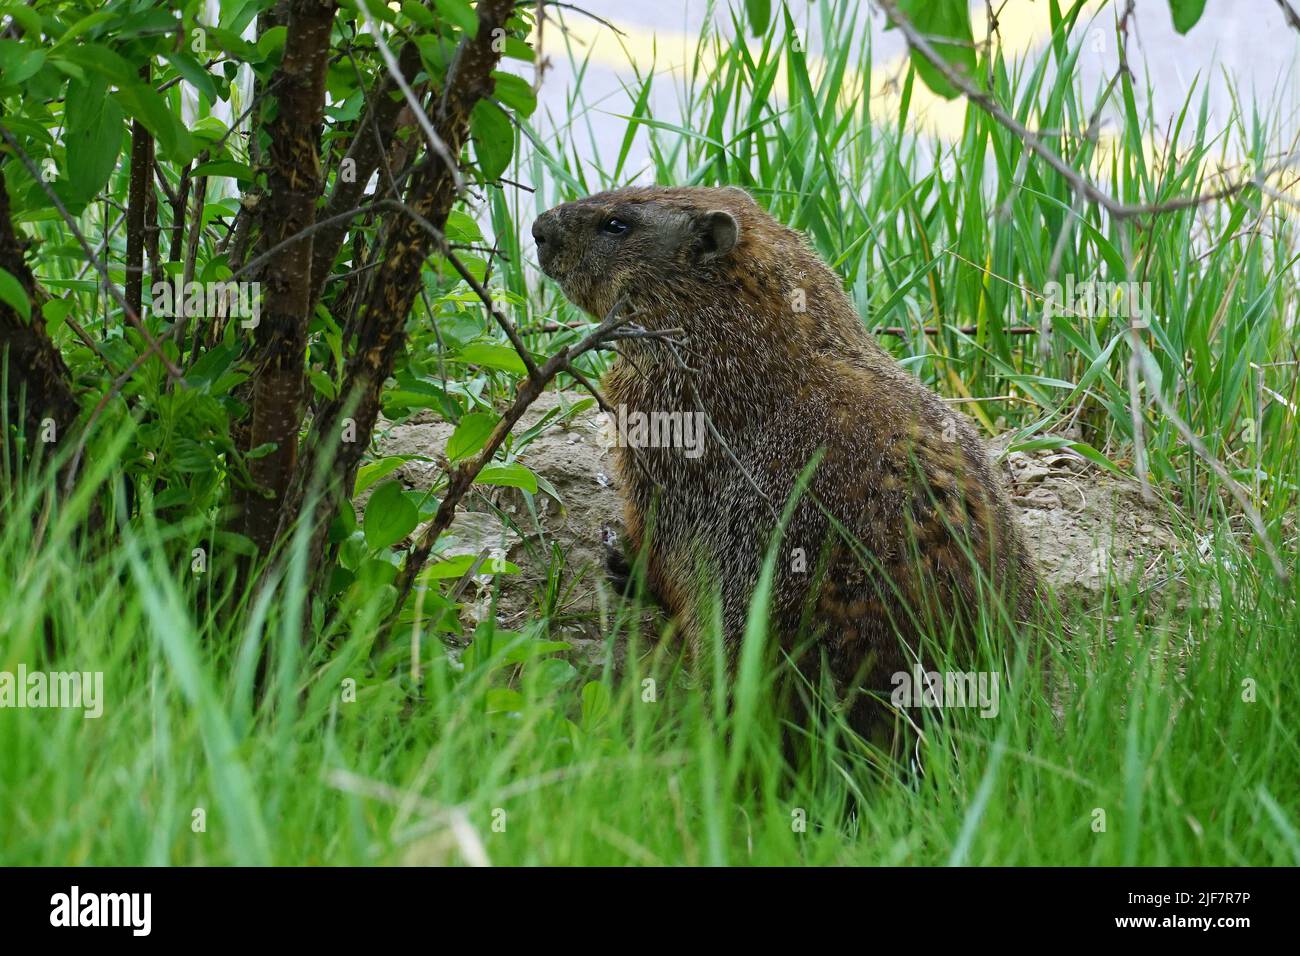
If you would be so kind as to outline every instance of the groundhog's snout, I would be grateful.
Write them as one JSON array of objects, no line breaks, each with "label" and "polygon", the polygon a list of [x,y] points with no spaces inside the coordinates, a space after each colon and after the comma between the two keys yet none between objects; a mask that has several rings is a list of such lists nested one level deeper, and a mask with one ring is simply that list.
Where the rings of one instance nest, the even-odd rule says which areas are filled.
[{"label": "groundhog's snout", "polygon": [[544,272],[550,274],[550,266],[558,249],[560,233],[558,218],[552,209],[540,215],[533,223],[531,230],[536,246],[539,264]]}]

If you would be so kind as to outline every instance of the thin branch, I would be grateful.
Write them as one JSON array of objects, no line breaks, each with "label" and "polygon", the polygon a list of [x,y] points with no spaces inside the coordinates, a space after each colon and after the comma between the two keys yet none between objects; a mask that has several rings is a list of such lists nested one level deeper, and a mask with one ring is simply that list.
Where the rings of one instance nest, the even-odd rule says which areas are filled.
[{"label": "thin branch", "polygon": [[[138,313],[142,312],[143,267],[145,252],[145,214],[151,185],[153,161],[153,140],[146,127],[137,119],[132,122],[127,212],[126,274],[125,297],[131,308]],[[147,62],[139,71],[146,84],[149,80],[150,68]]]},{"label": "thin branch", "polygon": [[488,464],[518,421],[556,375],[571,368],[571,363],[580,356],[599,347],[608,337],[633,319],[636,313],[625,312],[625,305],[620,299],[597,327],[578,344],[565,347],[550,357],[539,370],[537,377],[530,377],[522,383],[515,400],[498,421],[481,449],[474,457],[454,465],[448,473],[448,485],[434,517],[408,555],[405,564],[396,581],[397,599],[383,629],[386,633],[395,621],[437,540],[452,522],[458,505],[482,469]]},{"label": "thin branch", "polygon": [[162,351],[159,343],[147,329],[137,314],[132,310],[121,292],[113,282],[105,266],[96,259],[93,249],[78,225],[55,192],[51,189],[30,157],[17,142],[7,127],[0,125],[0,136],[19,158],[29,173],[46,194],[84,251],[100,273],[106,290],[123,311],[127,320],[139,333],[146,344],[146,354],[155,353],[174,382],[183,379],[183,373]]},{"label": "thin branch", "polygon": [[364,0],[359,7],[391,78],[400,90],[419,124],[431,151],[440,158],[450,173],[457,193],[463,192],[466,183],[455,159],[451,154],[446,144],[436,131],[411,88],[402,75],[399,64],[383,37],[381,29],[372,18]]},{"label": "thin branch", "polygon": [[[589,379],[573,365],[571,361],[566,364],[564,371],[568,374],[595,399],[600,410],[617,421],[618,413],[610,404],[598,386]],[[655,479],[642,451],[637,445],[629,443],[628,447],[632,454],[634,460],[642,472],[652,485],[659,486],[659,482]]]},{"label": "thin branch", "polygon": [[[489,293],[475,278],[450,248],[441,232],[434,230],[441,246],[440,251],[462,278],[472,289],[504,332],[526,367],[530,378],[538,378],[540,371],[514,323],[494,301]],[[406,210],[413,215],[413,211]]]},{"label": "thin branch", "polygon": [[911,47],[923,56],[941,75],[967,98],[1015,135],[1030,149],[1066,180],[1072,189],[1117,218],[1128,218],[1177,211],[1228,198],[1256,184],[1256,177],[1245,178],[1216,191],[1189,197],[1181,197],[1161,203],[1139,204],[1125,204],[1113,197],[1059,156],[1031,130],[1012,116],[987,92],[981,89],[937,52],[928,40],[899,9],[895,0],[872,0],[903,34]]},{"label": "thin branch", "polygon": [[[574,4],[552,0],[543,0],[535,3],[538,8],[546,6],[569,10],[582,15],[602,25],[620,36],[626,36],[625,32],[621,30],[611,22]],[[525,7],[533,4],[535,0],[520,0],[515,3],[515,7]]]},{"label": "thin branch", "polygon": [[1300,33],[1300,17],[1292,6],[1285,0],[1277,0],[1278,5],[1281,9],[1288,26]]},{"label": "thin branch", "polygon": [[350,220],[358,215],[380,208],[387,208],[388,204],[393,204],[394,200],[381,200],[373,202],[366,203],[324,219],[319,220],[275,244],[233,273],[228,281],[238,281],[241,276],[254,271],[284,250],[306,239],[321,230]]}]

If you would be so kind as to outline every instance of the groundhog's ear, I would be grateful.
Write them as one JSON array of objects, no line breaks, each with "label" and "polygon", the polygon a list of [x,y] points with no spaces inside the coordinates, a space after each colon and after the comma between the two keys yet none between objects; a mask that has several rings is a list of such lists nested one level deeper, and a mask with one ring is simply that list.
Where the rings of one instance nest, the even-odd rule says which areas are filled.
[{"label": "groundhog's ear", "polygon": [[739,225],[732,214],[724,210],[714,210],[701,215],[696,222],[696,232],[699,239],[699,261],[706,262],[725,256],[733,250],[739,240]]}]

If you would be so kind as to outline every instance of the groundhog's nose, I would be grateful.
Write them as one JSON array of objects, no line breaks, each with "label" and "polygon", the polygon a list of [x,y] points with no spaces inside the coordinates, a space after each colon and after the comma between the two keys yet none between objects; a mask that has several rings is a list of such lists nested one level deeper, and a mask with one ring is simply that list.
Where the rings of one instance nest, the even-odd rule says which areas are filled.
[{"label": "groundhog's nose", "polygon": [[534,221],[531,228],[532,235],[539,250],[540,251],[548,241],[552,241],[554,237],[554,227],[552,219],[546,214],[545,214]]},{"label": "groundhog's nose", "polygon": [[535,220],[532,225],[531,230],[536,246],[540,265],[545,269],[556,249],[558,233],[558,228],[554,216],[547,212]]}]

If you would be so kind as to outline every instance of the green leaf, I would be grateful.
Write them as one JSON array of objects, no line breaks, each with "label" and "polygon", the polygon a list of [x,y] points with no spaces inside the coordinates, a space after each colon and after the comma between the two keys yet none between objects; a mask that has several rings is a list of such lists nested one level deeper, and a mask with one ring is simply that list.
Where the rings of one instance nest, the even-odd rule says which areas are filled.
[{"label": "green leaf", "polygon": [[533,494],[538,491],[537,476],[530,470],[517,462],[503,463],[490,461],[479,473],[475,480],[478,483],[521,488]]},{"label": "green leaf", "polygon": [[185,80],[212,103],[221,98],[211,74],[190,53],[182,52],[167,52],[163,55]]},{"label": "green leaf", "polygon": [[445,19],[454,24],[471,37],[477,36],[478,17],[466,0],[435,0],[434,4],[439,14]]},{"label": "green leaf", "polygon": [[363,531],[356,531],[345,539],[339,548],[339,561],[342,566],[350,570],[356,569],[365,558],[365,540]]},{"label": "green leaf", "polygon": [[[899,0],[899,9],[928,41],[931,47],[959,72],[963,72],[973,80],[977,74],[977,62],[970,22],[969,8],[965,0]],[[953,99],[961,92],[933,65],[918,51],[912,50],[911,62],[917,73],[931,90],[944,98]]]},{"label": "green leaf", "polygon": [[522,663],[553,653],[566,651],[571,649],[571,645],[564,641],[554,641],[538,639],[526,641],[513,647],[505,653],[505,659],[513,663]]},{"label": "green leaf", "polygon": [[215,382],[228,371],[238,357],[238,349],[232,345],[224,345],[205,352],[193,365],[186,374],[186,382],[193,388],[200,388]]},{"label": "green leaf", "polygon": [[379,486],[369,500],[365,509],[363,528],[367,545],[375,549],[390,547],[406,537],[418,525],[418,514],[416,508],[404,494],[401,482],[391,481]]},{"label": "green leaf", "polygon": [[214,464],[214,455],[210,449],[192,439],[183,437],[177,439],[174,446],[173,461],[178,471],[185,473],[204,473],[210,471]]},{"label": "green leaf", "polygon": [[387,23],[396,23],[397,13],[380,0],[356,0],[357,9],[364,9],[370,16]]},{"label": "green leaf", "polygon": [[473,343],[461,349],[459,357],[466,362],[483,367],[506,371],[521,377],[527,376],[527,369],[519,355],[512,347],[493,343]]},{"label": "green leaf", "polygon": [[465,244],[478,244],[483,242],[482,233],[476,221],[466,213],[458,209],[450,211],[444,229],[444,233],[449,242]]},{"label": "green leaf", "polygon": [[225,137],[229,131],[228,127],[215,116],[207,116],[199,119],[191,124],[188,129],[190,134],[198,141],[205,145],[214,145]]},{"label": "green leaf", "polygon": [[443,397],[439,395],[401,389],[395,389],[385,393],[383,397],[386,407],[397,408],[442,408],[444,403]]},{"label": "green leaf", "polygon": [[[436,563],[428,567],[419,574],[420,582],[454,579],[459,579],[472,567],[478,556],[471,554],[466,554],[453,557]],[[518,566],[502,558],[486,557],[478,569],[477,574],[517,574],[521,571]]]},{"label": "green leaf", "polygon": [[255,179],[255,174],[251,167],[243,163],[227,160],[216,160],[196,165],[191,172],[191,178],[202,176],[212,177],[217,176],[234,178],[243,181],[251,182]]},{"label": "green leaf", "polygon": [[132,83],[121,87],[113,94],[116,99],[133,118],[139,120],[155,138],[166,156],[178,163],[188,163],[197,151],[190,133],[182,126],[178,117],[171,111],[163,97],[146,84]]},{"label": "green leaf", "polygon": [[[261,63],[265,58],[257,46],[245,40],[236,31],[215,27],[207,27],[208,42],[229,54],[235,59],[251,64]],[[226,67],[237,67],[237,64],[227,62]],[[233,78],[234,72],[228,69],[227,76]]]},{"label": "green leaf", "polygon": [[480,413],[470,413],[463,417],[447,443],[446,454],[449,460],[453,462],[472,456],[483,448],[497,421],[497,416]]},{"label": "green leaf", "polygon": [[611,698],[608,687],[604,684],[597,681],[591,681],[584,685],[581,693],[582,707],[582,725],[584,729],[590,730],[600,722],[610,710]]},{"label": "green leaf", "polygon": [[35,37],[39,37],[42,31],[42,21],[40,15],[24,3],[9,3],[0,5],[0,16],[9,16],[22,26],[26,34]]},{"label": "green leaf", "polygon": [[367,464],[359,469],[356,477],[353,496],[358,496],[379,480],[396,470],[409,460],[408,456],[390,456]]},{"label": "green leaf", "polygon": [[116,167],[123,140],[123,112],[113,100],[106,95],[107,84],[103,76],[93,75],[86,81],[70,81],[66,101],[66,133],[67,197],[71,205],[81,206],[90,201],[104,188]]},{"label": "green leaf", "polygon": [[535,686],[545,693],[552,692],[559,689],[577,677],[577,669],[567,661],[560,658],[544,658],[530,666],[529,675]]},{"label": "green leaf", "polygon": [[332,379],[325,373],[316,369],[308,370],[308,379],[312,385],[316,392],[324,396],[328,399],[332,399],[336,397],[337,387]]},{"label": "green leaf", "polygon": [[256,45],[259,52],[264,59],[270,59],[275,53],[283,48],[287,37],[287,26],[280,25],[269,28],[258,39]]},{"label": "green leaf", "polygon": [[1194,25],[1199,21],[1205,8],[1206,0],[1169,0],[1174,27],[1179,34],[1187,34]]},{"label": "green leaf", "polygon": [[101,10],[86,16],[72,24],[62,35],[55,44],[55,48],[67,43],[98,25],[112,19],[115,15],[113,11]]},{"label": "green leaf", "polygon": [[534,63],[536,59],[535,51],[526,41],[514,36],[510,36],[506,38],[504,57],[515,59],[530,63]]},{"label": "green leaf", "polygon": [[18,279],[5,269],[0,268],[0,300],[9,305],[27,321],[30,322],[31,314],[31,304],[26,292]]},{"label": "green leaf", "polygon": [[521,77],[511,74],[498,71],[493,74],[495,83],[494,95],[500,102],[524,117],[530,117],[536,108],[536,96],[531,84]]},{"label": "green leaf", "polygon": [[486,700],[486,713],[502,713],[522,710],[526,704],[523,697],[518,691],[508,688],[493,688],[487,691]]},{"label": "green leaf", "polygon": [[236,532],[217,530],[213,536],[214,549],[223,550],[246,556],[256,556],[259,552],[258,547],[251,539],[244,535]]},{"label": "green leaf", "polygon": [[397,569],[394,565],[387,561],[375,559],[369,559],[361,562],[355,570],[355,579],[367,590],[378,588],[391,583],[395,580]]},{"label": "green leaf", "polygon": [[745,5],[753,36],[760,36],[765,32],[769,24],[771,16],[771,0],[746,0]]},{"label": "green leaf", "polygon": [[29,48],[23,44],[10,40],[0,40],[0,84],[9,85],[18,85],[37,73],[45,62],[45,55],[43,51]]},{"label": "green leaf", "polygon": [[487,101],[480,100],[471,111],[470,132],[478,165],[484,180],[498,180],[508,168],[514,146],[514,130],[509,118],[501,108]]},{"label": "green leaf", "polygon": [[365,101],[363,92],[357,89],[341,103],[335,106],[326,107],[325,112],[328,117],[340,122],[352,122],[359,118]]},{"label": "green leaf", "polygon": [[63,321],[76,305],[72,299],[53,298],[47,300],[41,307],[41,312],[47,323],[47,329],[52,335],[55,328]]},{"label": "green leaf", "polygon": [[402,0],[401,9],[405,16],[418,26],[424,29],[433,29],[436,25],[436,18],[422,5],[414,0]]},{"label": "green leaf", "polygon": [[79,67],[99,74],[117,89],[111,95],[128,115],[140,121],[156,139],[166,157],[180,163],[188,162],[197,151],[190,133],[168,106],[167,99],[148,84],[139,81],[137,68],[109,48],[93,43],[86,43],[60,51],[62,57]]}]

